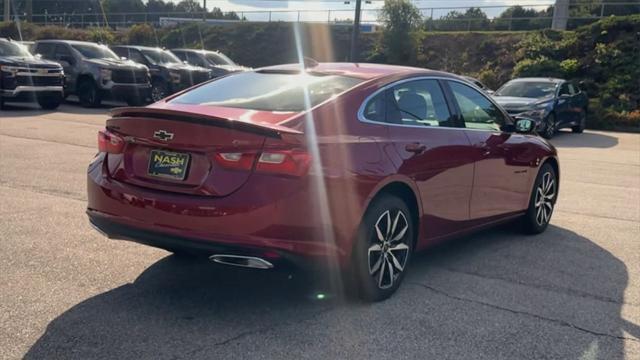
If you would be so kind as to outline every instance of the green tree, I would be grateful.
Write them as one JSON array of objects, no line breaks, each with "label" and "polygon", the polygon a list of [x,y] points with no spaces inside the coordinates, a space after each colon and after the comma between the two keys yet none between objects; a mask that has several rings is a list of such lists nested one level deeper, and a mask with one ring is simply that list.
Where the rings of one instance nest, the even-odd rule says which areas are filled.
[{"label": "green tree", "polygon": [[416,6],[409,0],[385,0],[384,6],[381,10],[379,17],[379,21],[384,25],[380,43],[381,51],[389,63],[414,64],[417,57],[417,50],[419,38],[419,29],[422,22],[422,17]]},{"label": "green tree", "polygon": [[486,14],[480,8],[472,7],[463,12],[453,10],[441,18],[433,25],[437,30],[475,30],[488,29],[490,23]]}]

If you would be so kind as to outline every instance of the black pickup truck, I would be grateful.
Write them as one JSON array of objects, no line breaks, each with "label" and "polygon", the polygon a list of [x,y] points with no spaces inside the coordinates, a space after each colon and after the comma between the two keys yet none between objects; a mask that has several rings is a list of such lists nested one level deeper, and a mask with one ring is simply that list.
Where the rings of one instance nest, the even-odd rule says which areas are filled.
[{"label": "black pickup truck", "polygon": [[43,109],[54,109],[58,107],[63,98],[64,71],[61,65],[51,61],[47,61],[34,56],[22,45],[11,40],[0,38],[0,110],[4,107],[4,101],[31,101],[35,99]]}]

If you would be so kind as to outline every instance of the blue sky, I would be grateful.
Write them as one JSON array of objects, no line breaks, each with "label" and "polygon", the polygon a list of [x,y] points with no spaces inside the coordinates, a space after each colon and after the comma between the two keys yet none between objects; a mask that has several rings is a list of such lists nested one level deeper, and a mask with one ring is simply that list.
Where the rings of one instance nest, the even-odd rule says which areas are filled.
[{"label": "blue sky", "polygon": [[[261,0],[257,1],[245,0],[207,0],[207,8],[219,7],[226,11],[232,10],[248,12],[244,15],[251,20],[265,20],[270,16],[266,13],[251,13],[251,11],[260,11],[271,10],[272,20],[283,20],[298,16],[297,13],[289,13],[285,11],[298,10],[306,10],[301,16],[301,20],[316,21],[321,20],[352,17],[355,1],[348,5],[343,4],[343,0],[307,1],[267,1]],[[420,8],[447,8],[434,10],[434,17],[438,17],[458,7],[483,6],[496,6],[496,8],[482,9],[491,17],[503,12],[506,7],[514,5],[535,6],[537,10],[555,2],[555,0],[527,0],[523,1],[503,0],[429,0],[413,1]],[[365,10],[380,8],[384,1],[373,0],[371,4],[364,4],[363,20],[375,19],[375,12]],[[429,16],[432,11],[426,10],[423,15]],[[328,9],[335,10],[328,14]]]}]

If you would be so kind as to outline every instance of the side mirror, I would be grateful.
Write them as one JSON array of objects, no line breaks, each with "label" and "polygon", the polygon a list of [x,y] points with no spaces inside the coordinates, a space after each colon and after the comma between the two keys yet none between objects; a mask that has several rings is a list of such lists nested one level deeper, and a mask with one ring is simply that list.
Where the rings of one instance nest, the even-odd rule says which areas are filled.
[{"label": "side mirror", "polygon": [[515,132],[519,133],[528,134],[532,133],[535,129],[535,123],[536,122],[531,119],[527,118],[515,118]]},{"label": "side mirror", "polygon": [[61,56],[57,59],[62,63],[63,62],[68,64],[69,65],[73,65],[75,61],[74,60],[72,57],[68,56]]}]

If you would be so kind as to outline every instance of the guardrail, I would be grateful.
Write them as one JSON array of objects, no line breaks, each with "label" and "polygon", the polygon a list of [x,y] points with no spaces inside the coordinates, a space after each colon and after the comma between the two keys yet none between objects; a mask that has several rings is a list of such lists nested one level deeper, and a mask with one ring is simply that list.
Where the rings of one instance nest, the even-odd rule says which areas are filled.
[{"label": "guardrail", "polygon": [[[69,27],[126,27],[145,22],[159,27],[172,22],[204,21],[221,24],[237,22],[294,22],[325,23],[339,25],[352,25],[353,10],[346,9],[306,10],[268,10],[234,11],[239,19],[214,19],[211,12],[150,12],[128,13],[54,13],[32,14],[31,23],[46,25],[59,25]],[[471,7],[465,7],[441,7],[419,8],[425,19],[426,28],[433,31],[518,30],[544,29],[551,27],[553,16],[519,17],[454,18],[443,18],[450,11],[464,12]],[[616,13],[616,8],[632,5],[640,6],[640,1],[591,4],[579,3],[570,5],[570,9],[580,7],[596,15],[586,16],[570,16],[566,18],[570,28],[589,23]],[[362,9],[362,23],[377,25],[380,9]],[[553,14],[554,4],[521,5],[521,7],[539,10],[548,9],[546,13]],[[498,5],[473,7],[489,12],[497,12],[510,6]],[[26,21],[26,14],[12,16],[12,20]]]}]

